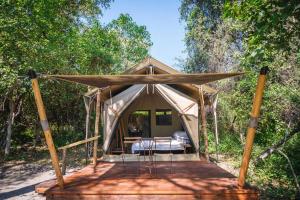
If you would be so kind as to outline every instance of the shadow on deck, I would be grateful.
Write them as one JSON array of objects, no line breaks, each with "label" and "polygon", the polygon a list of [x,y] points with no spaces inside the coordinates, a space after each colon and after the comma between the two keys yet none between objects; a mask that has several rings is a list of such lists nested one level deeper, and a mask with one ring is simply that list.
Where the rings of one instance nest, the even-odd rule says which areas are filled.
[{"label": "shadow on deck", "polygon": [[140,172],[138,162],[128,162],[124,165],[120,162],[98,162],[95,169],[90,165],[74,173],[64,177],[66,187],[62,190],[59,189],[54,180],[44,182],[36,186],[36,192],[46,195],[47,199],[148,199],[157,199],[161,200],[166,199],[252,199],[258,199],[258,190],[248,185],[242,189],[237,187],[237,178],[228,172],[214,164],[201,161],[184,161],[180,162],[173,162],[173,173],[170,173],[170,162],[158,162],[156,174],[153,170],[151,175],[148,170],[141,161]]}]

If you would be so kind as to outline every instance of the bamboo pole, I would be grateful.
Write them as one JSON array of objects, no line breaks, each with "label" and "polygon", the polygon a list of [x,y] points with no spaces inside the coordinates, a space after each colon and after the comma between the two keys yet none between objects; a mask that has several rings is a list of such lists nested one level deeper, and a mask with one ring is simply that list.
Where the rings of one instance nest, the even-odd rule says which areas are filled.
[{"label": "bamboo pole", "polygon": [[[100,114],[100,90],[98,90],[97,93],[96,111],[95,126],[95,133],[94,137],[97,137],[99,134],[99,130]],[[98,140],[96,140],[94,141],[93,158],[93,163],[94,167],[96,166],[97,162],[97,154]]]},{"label": "bamboo pole", "polygon": [[201,128],[203,136],[204,136],[205,153],[205,157],[207,161],[209,161],[208,144],[208,138],[206,124],[207,124],[205,111],[204,100],[203,90],[202,86],[200,86],[199,91],[199,96],[201,116],[201,122],[202,128]]},{"label": "bamboo pole", "polygon": [[258,123],[258,119],[262,102],[263,95],[266,79],[266,75],[269,70],[268,67],[264,67],[260,69],[260,74],[258,78],[258,82],[257,84],[255,96],[253,102],[252,110],[250,115],[251,115],[250,121],[248,127],[245,146],[244,147],[244,151],[238,179],[238,186],[242,187],[244,186],[248,168],[254,140],[256,130]]},{"label": "bamboo pole", "polygon": [[53,166],[56,174],[58,184],[61,189],[65,188],[64,187],[64,182],[62,174],[59,166],[59,162],[56,150],[53,141],[47,118],[39,87],[36,73],[32,70],[31,69],[28,73],[28,74],[31,79],[35,100],[37,107],[40,120],[45,137],[49,152],[51,157],[52,163]]},{"label": "bamboo pole", "polygon": [[96,140],[101,136],[95,136],[97,137],[92,137],[85,140],[82,140],[69,144],[58,148],[58,150],[61,150],[77,146],[83,144]]},{"label": "bamboo pole", "polygon": [[216,156],[218,162],[219,160],[219,153],[218,149],[219,143],[219,138],[218,127],[217,114],[216,110],[217,106],[218,94],[217,94],[214,100],[212,108],[213,108],[214,125],[215,133],[215,140]]}]

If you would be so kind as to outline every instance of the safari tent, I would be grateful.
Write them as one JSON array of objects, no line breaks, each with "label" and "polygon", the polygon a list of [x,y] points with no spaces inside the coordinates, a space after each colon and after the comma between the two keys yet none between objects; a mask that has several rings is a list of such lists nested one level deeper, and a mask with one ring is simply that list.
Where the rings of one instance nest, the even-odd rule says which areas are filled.
[{"label": "safari tent", "polygon": [[[103,120],[103,151],[108,154],[113,152],[114,148],[120,148],[122,141],[122,136],[130,136],[130,132],[134,134],[130,129],[130,126],[137,126],[138,131],[142,137],[148,137],[171,136],[177,132],[182,131],[186,132],[192,144],[192,148],[191,152],[198,152],[199,146],[199,131],[198,127],[199,101],[199,92],[200,86],[192,84],[134,84],[136,85],[117,86],[113,86],[105,88],[101,91],[102,97],[104,99],[102,116]],[[137,65],[123,73],[135,75],[140,74],[179,74],[180,72],[170,67],[151,57],[149,57]],[[209,86],[203,85],[206,107],[211,110],[213,114],[216,114],[216,106],[213,106],[216,99],[217,91]],[[94,89],[85,94],[87,105],[91,103],[87,101],[96,93],[97,89]],[[215,124],[217,131],[217,120]]]},{"label": "safari tent", "polygon": [[[38,84],[38,77],[34,71],[29,72],[41,123],[57,179],[44,182],[36,186],[36,192],[47,195],[47,199],[83,199],[98,198],[111,199],[197,199],[201,198],[212,199],[258,199],[258,191],[245,183],[251,153],[268,69],[265,67],[261,69],[254,99],[239,177],[238,178],[214,164],[210,163],[208,155],[208,144],[206,126],[206,112],[212,112],[216,120],[216,109],[217,91],[205,84],[226,78],[242,75],[244,73],[213,73],[185,74],[177,71],[150,57],[120,75],[45,75],[46,78],[61,80],[83,84],[89,86],[89,90],[84,96],[86,112],[86,139],[55,149],[44,106]],[[150,157],[154,156],[150,150],[148,155],[150,164],[146,162],[140,163],[140,159],[129,162],[105,159],[106,155],[113,154],[121,146],[125,144],[125,138],[136,138],[137,135],[149,142],[158,137],[167,138],[189,148],[188,153],[199,156],[195,160],[190,157],[179,157],[173,165],[171,159],[171,171],[166,170],[170,167],[165,160],[153,161]],[[63,176],[66,169],[67,150],[75,146],[93,142],[93,155],[92,164],[70,175]],[[91,108],[95,109],[95,124],[94,133],[90,131],[91,121]],[[205,141],[200,144],[204,146],[204,158],[200,156],[199,136],[200,132]],[[142,151],[131,148],[131,152],[119,151],[123,156],[125,152],[135,154],[139,158]],[[62,150],[62,168],[58,159],[57,150]],[[215,120],[215,132],[217,137],[217,121]],[[103,142],[99,147],[98,142],[99,136]],[[102,149],[101,159],[96,155]],[[156,149],[156,145],[154,151],[165,150],[165,146],[161,149]],[[151,168],[155,168],[155,174],[151,173]],[[177,135],[184,138],[178,141]],[[146,171],[140,169],[149,169],[150,174]],[[185,150],[179,155],[185,155]],[[103,130],[99,131],[102,124]],[[170,147],[170,153],[174,151]]]}]

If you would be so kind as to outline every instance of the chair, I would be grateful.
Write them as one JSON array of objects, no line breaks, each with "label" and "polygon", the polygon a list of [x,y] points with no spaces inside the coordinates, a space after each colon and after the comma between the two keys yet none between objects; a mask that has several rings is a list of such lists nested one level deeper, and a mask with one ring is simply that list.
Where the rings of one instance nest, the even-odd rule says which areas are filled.
[{"label": "chair", "polygon": [[[131,146],[136,143],[140,144],[139,145],[139,149],[141,149],[141,137],[124,137],[124,140],[123,141],[125,149],[123,150],[122,157],[124,167],[125,165],[125,156],[128,149],[128,144],[131,144]],[[138,164],[138,174],[140,170],[140,152],[137,153],[133,152],[129,155],[135,155],[137,156]],[[131,148],[129,151],[131,152]]]},{"label": "chair", "polygon": [[[173,165],[173,161],[172,144],[172,137],[154,137],[154,164],[156,173],[157,175],[157,161],[156,157],[162,154],[167,155],[169,155],[170,159],[170,166],[171,164],[170,170],[171,174],[173,171],[172,169]],[[160,144],[158,143],[163,143],[164,147],[169,147],[166,149],[157,149],[157,146]],[[166,143],[167,145],[164,144]]]}]

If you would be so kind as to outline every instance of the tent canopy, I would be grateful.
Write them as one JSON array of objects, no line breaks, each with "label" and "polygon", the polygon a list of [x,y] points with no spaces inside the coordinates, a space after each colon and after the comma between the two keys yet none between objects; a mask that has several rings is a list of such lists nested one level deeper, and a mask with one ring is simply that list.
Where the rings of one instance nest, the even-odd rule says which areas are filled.
[{"label": "tent canopy", "polygon": [[[150,56],[140,62],[120,74],[145,74],[143,75],[150,74],[183,74],[183,73],[169,66]],[[181,83],[179,84],[172,84],[171,87],[172,87],[195,99],[198,99],[199,89],[199,85],[185,83]],[[101,88],[101,98],[102,100],[106,100],[115,95],[128,88],[129,85],[114,85],[105,88]],[[203,83],[202,87],[204,94],[205,97],[216,94],[218,91],[215,89]],[[84,96],[91,96],[97,93],[98,88],[92,88],[86,92]]]},{"label": "tent canopy", "polygon": [[101,88],[109,86],[118,85],[123,85],[146,84],[174,84],[183,83],[196,84],[200,85],[231,77],[241,75],[245,73],[240,72],[235,73],[210,73],[188,74],[157,74],[139,75],[135,74],[127,75],[49,75],[46,77],[57,79],[73,82],[95,87]]}]

